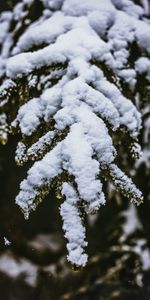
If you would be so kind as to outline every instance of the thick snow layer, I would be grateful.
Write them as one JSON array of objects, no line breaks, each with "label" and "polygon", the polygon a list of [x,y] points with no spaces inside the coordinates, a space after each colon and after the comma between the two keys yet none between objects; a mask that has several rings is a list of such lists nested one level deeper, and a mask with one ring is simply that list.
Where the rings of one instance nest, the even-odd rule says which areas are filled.
[{"label": "thick snow layer", "polygon": [[[48,43],[53,43],[56,39],[56,38],[72,27],[73,18],[68,16],[68,17],[64,16],[62,12],[55,12],[52,17],[47,19],[41,23],[34,24],[28,28],[26,32],[21,36],[16,46],[13,51],[13,54],[19,53],[19,52],[28,50],[29,49],[33,46],[42,45],[43,43],[50,44]],[[38,35],[38,40],[37,38]]]},{"label": "thick snow layer", "polygon": [[[92,111],[98,114],[103,118],[106,120],[116,128],[119,126],[119,116],[117,111],[110,100],[107,98],[101,93],[97,91],[93,88],[91,87],[82,80],[78,78],[67,83],[64,87],[62,93],[62,98],[63,100],[61,106],[65,108],[67,107],[70,108],[70,117],[71,115],[71,110],[75,107],[80,106],[84,102],[89,106]],[[63,113],[63,108],[62,111]],[[61,110],[60,113],[61,115]]]},{"label": "thick snow layer", "polygon": [[87,246],[87,242],[85,242],[85,228],[82,224],[82,221],[80,216],[80,212],[77,205],[80,203],[79,199],[76,192],[73,187],[69,184],[67,183],[63,183],[62,189],[62,193],[65,197],[66,198],[65,202],[61,205],[60,209],[60,213],[62,217],[63,221],[63,229],[65,232],[65,236],[68,240],[67,247],[69,253],[67,257],[69,261],[77,266],[85,266],[87,262],[87,256],[84,252],[84,247]]},{"label": "thick snow layer", "polygon": [[88,0],[84,0],[80,1],[76,0],[65,0],[62,8],[63,12],[68,15],[78,16],[85,15],[92,12],[93,11],[98,11],[99,13],[105,11],[111,11],[111,12],[115,11],[114,7],[111,2],[110,0],[105,0],[105,2],[97,0],[92,0],[94,1]]},{"label": "thick snow layer", "polygon": [[40,123],[40,122],[43,118],[45,121],[49,121],[50,119],[54,114],[57,110],[60,104],[61,100],[61,88],[54,87],[50,89],[46,89],[42,95],[41,94],[41,98],[35,98],[31,100],[25,104],[19,109],[18,114],[15,120],[12,124],[14,126],[19,125],[21,132],[26,135],[30,136],[37,128]]},{"label": "thick snow layer", "polygon": [[[85,211],[89,213],[97,210],[105,201],[102,184],[100,179],[102,172],[107,171],[114,182],[115,186],[137,203],[142,202],[142,195],[132,182],[114,163],[117,153],[113,145],[112,135],[123,126],[133,140],[137,138],[141,125],[141,115],[131,100],[124,96],[124,85],[134,94],[138,76],[145,76],[149,81],[150,73],[150,62],[148,56],[150,52],[150,27],[144,16],[144,9],[129,0],[41,0],[44,9],[39,18],[32,23],[27,11],[33,0],[25,0],[16,5],[13,12],[2,14],[0,18],[0,24],[3,31],[0,35],[1,54],[0,59],[0,75],[2,79],[6,77],[0,89],[1,107],[10,102],[12,93],[17,90],[17,84],[26,78],[27,86],[29,90],[29,98],[19,106],[16,117],[11,125],[19,130],[24,140],[18,144],[16,152],[16,162],[25,163],[28,159],[37,160],[29,170],[26,179],[20,184],[20,192],[15,201],[23,210],[25,217],[29,216],[30,211],[35,209],[46,193],[50,190],[53,179],[62,174],[72,178],[72,183],[65,182],[62,186],[62,193],[65,198],[60,210],[63,221],[65,234],[68,241],[68,260],[78,266],[85,265],[87,261],[87,256],[84,252],[85,243],[85,230],[81,222],[79,205],[81,201]],[[7,140],[8,128],[6,114],[1,114],[0,119],[0,138]],[[132,49],[136,45],[139,49],[137,56],[131,63]],[[43,123],[46,123],[47,133],[41,131],[41,136],[35,134]],[[35,141],[29,146],[25,144],[29,137]],[[12,20],[14,24],[14,32],[9,32]],[[22,22],[26,28],[22,34],[18,34],[22,28]],[[37,97],[31,90],[37,89]],[[77,224],[74,229],[73,223]],[[18,91],[18,96],[22,93]]]},{"label": "thick snow layer", "polygon": [[130,0],[112,0],[112,3],[115,5],[117,9],[122,10],[126,12],[130,15],[132,16],[139,17],[143,15],[144,13],[144,9],[141,7],[137,5]]},{"label": "thick snow layer", "polygon": [[[70,132],[66,138],[53,149],[50,153],[46,154],[44,158],[40,161],[35,163],[32,168],[28,171],[28,175],[27,180],[22,181],[20,188],[22,189],[16,199],[16,201],[22,208],[27,216],[31,209],[35,209],[36,204],[34,202],[39,194],[42,187],[50,183],[52,179],[61,173],[62,169],[66,171],[70,174],[74,176],[77,184],[79,193],[82,199],[84,199],[87,204],[87,210],[90,211],[97,210],[102,203],[103,205],[105,201],[100,180],[96,179],[99,174],[99,163],[94,159],[92,159],[92,154],[94,149],[99,150],[99,155],[101,155],[102,162],[109,163],[113,158],[113,149],[112,145],[111,140],[108,139],[109,143],[107,149],[107,151],[104,155],[104,149],[103,144],[99,144],[99,149],[98,148],[97,141],[96,137],[90,140],[86,138],[88,132],[84,132],[91,129],[87,127],[84,129],[80,123],[72,124]],[[101,138],[106,141],[105,137]],[[100,154],[100,147],[102,152]]]},{"label": "thick snow layer", "polygon": [[7,66],[7,75],[12,78],[21,77],[26,74],[26,75],[30,73],[34,70],[47,65],[51,65],[54,63],[63,63],[74,58],[79,56],[84,58],[86,60],[90,60],[91,58],[95,59],[100,58],[107,50],[108,52],[108,47],[105,42],[101,40],[87,23],[86,19],[80,18],[76,24],[76,28],[73,29],[64,34],[60,35],[57,39],[56,43],[48,46],[41,50],[25,53],[21,53],[9,59]]},{"label": "thick snow layer", "polygon": [[41,0],[43,3],[45,7],[55,10],[60,9],[61,5],[63,4],[63,0]]},{"label": "thick snow layer", "polygon": [[1,28],[0,33],[0,44],[4,42],[9,29],[9,21],[11,20],[12,14],[9,12],[3,12],[0,17]]},{"label": "thick snow layer", "polygon": [[99,166],[98,162],[94,159],[92,159],[92,148],[86,139],[84,132],[80,123],[71,126],[70,132],[64,141],[62,154],[63,160],[63,168],[67,170],[71,174],[75,176],[75,180],[77,184],[79,193],[81,198],[87,202],[89,211],[96,210],[99,208],[100,204],[104,204],[104,196],[101,190],[102,186],[100,182],[96,177],[98,176],[99,172]]},{"label": "thick snow layer", "polygon": [[138,61],[135,62],[135,66],[136,72],[137,70],[139,74],[147,73],[149,81],[150,79],[150,60],[146,57],[142,57],[136,60]]},{"label": "thick snow layer", "polygon": [[61,159],[60,154],[62,144],[60,143],[50,152],[46,154],[42,160],[35,163],[28,172],[28,176],[26,180],[23,180],[20,186],[21,190],[17,197],[16,198],[16,202],[22,209],[26,218],[30,217],[29,216],[29,212],[36,209],[37,204],[35,201],[37,197],[38,197],[40,193],[40,189],[44,186],[50,184],[51,180],[59,174],[60,174],[61,170]]},{"label": "thick snow layer", "polygon": [[[79,77],[69,81],[69,74],[60,83],[53,87],[44,91],[40,98],[33,99],[26,103],[19,109],[17,117],[15,121],[14,126],[18,124],[23,134],[30,135],[36,130],[42,119],[44,119],[47,123],[56,112],[54,118],[57,122],[57,128],[64,129],[67,125],[71,125],[74,121],[73,112],[75,107],[80,106],[84,103],[90,108],[90,110],[99,115],[103,119],[113,126],[113,131],[121,125],[125,125],[133,136],[137,134],[141,126],[141,118],[140,114],[130,100],[126,99],[115,85],[111,83],[104,77],[102,72],[97,70],[99,68],[89,70],[88,65],[87,66],[82,63],[82,59],[76,58],[69,68],[69,72],[73,74],[78,71]],[[94,83],[95,89],[87,84],[85,81]],[[80,63],[80,67],[78,69],[78,63]],[[123,105],[119,105],[121,101]]]},{"label": "thick snow layer", "polygon": [[[84,1],[80,2],[77,0],[66,0],[62,8],[63,13],[61,12],[56,12],[49,18],[42,23],[36,23],[29,27],[26,32],[22,35],[15,48],[14,53],[26,50],[33,46],[36,46],[40,44],[55,42],[54,44],[34,53],[25,53],[11,59],[7,67],[7,75],[13,77],[32,72],[32,70],[43,65],[48,65],[54,62],[53,58],[53,54],[56,61],[60,62],[59,58],[61,54],[70,60],[72,56],[77,56],[79,52],[78,49],[80,49],[80,56],[84,55],[85,59],[96,58],[102,60],[106,60],[111,67],[117,70],[124,69],[128,61],[129,53],[127,49],[128,43],[134,42],[136,40],[138,45],[150,53],[149,43],[150,45],[149,25],[142,21],[138,21],[138,14],[142,14],[140,7],[133,4],[129,1],[125,4],[125,1],[114,1],[117,8],[125,10],[123,11],[116,10],[110,0],[105,3],[96,0],[94,1]],[[134,87],[136,82],[135,75],[131,69],[129,77],[126,73],[122,72],[120,74],[126,81],[127,77],[130,85]],[[102,38],[105,38],[106,30],[110,27],[107,35],[108,41],[107,43],[102,42],[100,38],[96,37],[92,31],[93,28]],[[133,16],[130,16],[132,8]],[[80,27],[80,33],[76,30]],[[109,51],[110,50],[112,50],[113,56]],[[44,55],[45,60],[41,59]],[[81,39],[82,41],[82,50],[81,47]],[[99,17],[96,16],[99,12]],[[62,60],[63,63],[63,57],[61,56]]]}]

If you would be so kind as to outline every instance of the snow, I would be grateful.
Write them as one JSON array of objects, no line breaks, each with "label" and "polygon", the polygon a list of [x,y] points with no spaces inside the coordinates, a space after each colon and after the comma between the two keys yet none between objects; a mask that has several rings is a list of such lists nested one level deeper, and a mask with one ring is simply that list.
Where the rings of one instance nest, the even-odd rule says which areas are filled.
[{"label": "snow", "polygon": [[[35,163],[28,172],[28,178],[22,182],[20,188],[22,189],[16,199],[16,203],[18,203],[22,208],[26,216],[28,216],[30,210],[35,209],[37,205],[33,202],[37,199],[36,198],[40,193],[40,189],[47,184],[56,176],[63,170],[67,170],[70,174],[74,176],[78,186],[78,190],[81,197],[83,199],[87,202],[87,210],[90,211],[97,210],[101,204],[105,203],[103,192],[101,191],[102,187],[100,181],[96,179],[99,173],[99,165],[96,160],[91,158],[92,154],[92,148],[90,144],[86,139],[86,135],[84,138],[84,130],[79,123],[71,125],[71,130],[67,137],[61,142],[50,152],[46,154],[42,160]],[[112,160],[113,156],[112,152],[113,148],[110,140],[110,147],[105,154],[103,159]],[[99,150],[101,146],[104,155],[104,148],[100,143],[99,148]],[[94,140],[92,140],[93,144],[94,149]]]},{"label": "snow", "polygon": [[[46,65],[51,65],[54,63],[63,63],[78,56],[83,57],[87,60],[90,60],[91,58],[95,59],[99,57],[107,51],[107,47],[104,41],[101,40],[89,26],[84,18],[81,18],[81,22],[79,19],[75,28],[64,34],[58,37],[56,43],[48,46],[41,50],[26,53],[22,53],[10,58],[7,64],[7,76],[12,78],[21,77],[26,74],[26,75],[30,73],[35,69],[40,68]],[[79,28],[78,28],[80,24],[82,26]]]},{"label": "snow", "polygon": [[129,15],[137,17],[141,17],[144,13],[144,12],[143,8],[138,5],[134,5],[136,4],[134,3],[130,0],[112,0],[112,2],[116,7],[117,9],[122,10],[128,13]]},{"label": "snow", "polygon": [[43,2],[44,6],[46,6],[48,8],[55,10],[56,9],[57,10],[58,8],[59,10],[63,2],[63,0],[40,0]]},{"label": "snow", "polygon": [[77,206],[79,201],[77,194],[71,184],[67,183],[63,183],[62,189],[62,193],[66,198],[65,202],[61,205],[60,209],[60,213],[62,217],[63,221],[63,229],[65,232],[65,236],[68,240],[67,247],[69,254],[67,257],[69,261],[79,267],[80,266],[85,266],[87,262],[87,256],[84,252],[84,247],[87,246],[87,242],[85,240],[85,228],[82,224],[82,223],[79,210]]},{"label": "snow", "polygon": [[122,193],[126,193],[125,194],[131,201],[136,203],[138,205],[142,203],[143,201],[143,197],[141,192],[134,184],[131,179],[120,170],[115,164],[111,164],[109,167],[110,169],[110,173],[112,177],[112,179],[114,183],[114,185],[120,189]]},{"label": "snow", "polygon": [[63,159],[63,168],[67,170],[71,174],[75,176],[75,180],[77,184],[79,193],[81,198],[87,202],[89,211],[96,210],[99,208],[100,204],[104,204],[104,196],[102,192],[101,193],[102,186],[99,180],[95,180],[99,173],[99,165],[96,160],[91,158],[92,154],[92,149],[89,144],[84,137],[84,133],[82,127],[79,122],[79,124],[72,124],[70,132],[64,141],[62,157]]},{"label": "snow", "polygon": [[[35,130],[38,126],[40,123],[40,117],[41,115],[39,99],[38,98],[34,98],[34,100],[33,98],[31,103],[31,101],[27,103],[23,106],[20,109],[17,118],[17,120],[15,121],[19,122],[19,125],[23,134],[25,134],[29,136],[32,134],[33,130]],[[28,113],[25,112],[28,111]]]},{"label": "snow", "polygon": [[128,251],[132,251],[138,255],[140,256],[141,261],[143,270],[149,270],[150,264],[150,252],[146,244],[146,239],[142,238],[138,238],[134,245],[126,245],[125,243],[130,236],[135,234],[137,230],[143,231],[143,227],[139,220],[136,208],[135,207],[133,204],[131,204],[126,211],[125,211],[121,214],[125,219],[125,221],[122,226],[123,233],[120,239],[120,242],[123,243],[122,246],[123,250]]},{"label": "snow", "polygon": [[7,121],[7,117],[5,113],[1,113],[3,114],[0,114],[0,140],[2,144],[6,144],[8,137],[8,130]]},{"label": "snow", "polygon": [[139,221],[136,209],[134,205],[135,204],[131,204],[127,210],[121,214],[121,216],[125,217],[125,223],[122,225],[123,233],[120,240],[122,242],[126,240],[128,236],[129,236],[135,232],[137,230],[142,228],[142,224]]},{"label": "snow", "polygon": [[136,247],[135,245],[134,250],[141,258],[143,269],[144,270],[149,270],[150,266],[150,252],[148,247],[144,247],[144,249],[143,250],[143,246],[145,246],[146,242],[145,244],[146,241],[143,239],[139,239],[139,242],[138,240]]},{"label": "snow", "polygon": [[[14,46],[13,34],[8,32],[11,20],[17,21],[15,32],[20,28],[23,18],[27,15],[26,4],[30,6],[33,0],[25,0],[15,6],[14,12],[2,15],[0,22],[5,33],[0,35],[0,42],[2,46],[2,54],[0,58],[0,76],[7,76],[0,89],[2,99],[1,106],[10,100],[5,98],[9,90],[13,91],[17,86],[17,82],[21,82],[25,77],[28,81],[29,97],[24,104],[19,106],[16,118],[12,121],[11,126],[19,129],[23,139],[18,145],[16,152],[16,161],[22,165],[30,159],[37,160],[28,171],[26,179],[21,182],[19,194],[16,198],[16,202],[22,209],[27,219],[31,210],[35,210],[37,205],[49,191],[53,180],[64,173],[73,178],[71,183],[62,183],[62,196],[66,197],[60,208],[60,212],[63,220],[63,227],[68,243],[68,260],[78,266],[84,266],[87,261],[87,256],[84,251],[85,243],[85,230],[81,220],[79,206],[82,199],[83,210],[88,213],[98,210],[101,205],[105,204],[105,197],[101,180],[101,174],[104,169],[108,171],[116,188],[120,188],[121,192],[138,204],[143,201],[142,195],[129,177],[114,163],[117,153],[113,145],[112,135],[123,126],[132,139],[136,140],[141,128],[141,116],[131,99],[126,98],[123,93],[121,82],[123,80],[134,94],[138,76],[147,73],[146,78],[149,79],[150,73],[150,62],[148,58],[150,51],[150,43],[149,24],[144,19],[144,9],[129,0],[107,0],[103,1],[97,0],[42,0],[44,11],[41,17],[30,24],[30,19],[26,20],[26,29],[20,36]],[[53,120],[54,128],[43,134],[28,147],[25,139],[35,137],[40,126],[43,122],[48,127]],[[141,50],[141,55],[130,65],[130,45],[136,43]],[[1,123],[0,132],[3,139],[7,139],[8,128],[6,115],[2,114],[0,118]],[[33,97],[32,88],[38,90],[38,96]],[[110,75],[105,74],[104,66],[110,71]],[[46,75],[42,73],[45,66]]]},{"label": "snow", "polygon": [[65,0],[63,6],[62,5],[62,10],[66,15],[77,16],[86,15],[94,11],[98,11],[99,13],[105,11],[115,11],[114,7],[111,2],[110,0],[105,0],[105,4],[103,1],[96,0],[90,1],[92,0],[84,0],[80,1],[76,0]]},{"label": "snow", "polygon": [[140,57],[140,58],[136,60],[135,65],[135,70],[138,71],[139,74],[147,73],[148,75],[149,81],[150,79],[150,60],[146,57]]},{"label": "snow", "polygon": [[62,12],[57,12],[52,15],[52,17],[47,19],[41,23],[33,24],[35,25],[30,26],[20,38],[16,46],[13,51],[13,54],[16,54],[23,51],[23,52],[29,49],[34,46],[42,45],[42,43],[48,43],[46,44],[53,43],[56,39],[56,38],[71,28],[73,18],[68,16],[69,17],[65,17]]},{"label": "snow", "polygon": [[85,100],[85,102],[90,108],[93,112],[98,113],[101,117],[105,119],[116,128],[119,126],[119,116],[117,111],[110,100],[107,98],[101,93],[97,91],[91,87],[82,80],[79,78],[73,80],[68,82],[64,87],[62,93],[62,98],[63,100],[61,106],[64,107],[70,107],[70,114],[72,109],[75,106],[80,106]]},{"label": "snow", "polygon": [[6,37],[7,33],[9,29],[9,21],[11,20],[12,14],[9,12],[3,12],[0,17],[1,26],[0,37],[0,44],[3,43]]},{"label": "snow", "polygon": [[4,238],[4,242],[5,246],[7,246],[11,245],[11,243],[5,236]]},{"label": "snow", "polygon": [[150,5],[149,0],[142,0],[142,3],[145,15],[149,15],[150,11]]},{"label": "snow", "polygon": [[[40,123],[40,120],[44,119],[47,123],[49,121],[52,115],[54,115],[60,105],[62,107],[54,117],[62,128],[72,123],[73,118],[72,116],[74,107],[79,106],[85,101],[92,111],[109,122],[112,125],[114,130],[122,124],[127,127],[133,136],[137,133],[141,125],[140,114],[130,100],[126,99],[120,92],[114,84],[109,83],[103,75],[102,72],[98,73],[97,70],[87,70],[88,66],[84,66],[82,59],[76,58],[69,67],[69,72],[73,73],[78,72],[80,77],[69,81],[69,78],[67,78],[59,84],[49,89],[46,89],[39,99],[32,99],[21,107],[18,112],[16,120],[23,134],[30,135],[35,131]],[[85,81],[85,78],[87,82],[93,81],[97,90],[89,86]],[[78,61],[83,64],[78,68]],[[60,116],[62,125],[60,125],[60,118],[58,121],[58,116]],[[69,124],[67,121],[68,117],[70,119]],[[122,105],[120,107],[120,101],[122,101]],[[96,71],[94,75],[94,71]]]},{"label": "snow", "polygon": [[50,118],[57,110],[61,100],[61,88],[57,88],[57,86],[55,86],[50,89],[46,89],[43,93],[40,98],[36,98],[32,99],[23,105],[21,107],[18,112],[18,114],[14,122],[12,122],[12,126],[15,127],[19,125],[21,132],[26,135],[29,136],[37,129],[42,119],[44,119],[47,123],[50,119]]},{"label": "snow", "polygon": [[55,136],[57,132],[58,131],[50,131],[48,132],[40,138],[39,139],[38,141],[33,144],[32,145],[32,146],[27,149],[24,143],[23,142],[19,142],[17,146],[15,159],[17,163],[22,165],[24,163],[28,161],[28,159],[32,160],[38,158],[43,155],[43,153],[46,147],[50,147],[51,143]]},{"label": "snow", "polygon": [[[62,123],[63,125],[65,121],[66,122],[66,126],[70,125],[76,121],[77,122],[82,125],[83,131],[86,139],[91,145],[98,158],[99,162],[102,164],[108,164],[112,162],[115,156],[115,150],[112,144],[112,141],[108,133],[107,127],[106,127],[104,122],[94,114],[90,111],[86,105],[82,105],[78,107],[77,107],[73,110],[72,111],[72,115],[73,119],[71,119],[69,114],[68,112],[63,115],[62,111],[59,115],[59,111],[55,116],[55,118],[58,128],[62,128]],[[70,118],[71,120],[71,124],[70,122]],[[69,116],[68,118],[66,117]]]},{"label": "snow", "polygon": [[31,286],[31,287],[35,287],[37,283],[38,267],[26,259],[24,258],[20,258],[19,261],[14,257],[10,251],[8,251],[0,256],[0,272],[1,272],[10,277],[10,278],[17,279],[22,275],[25,277],[25,282]]},{"label": "snow", "polygon": [[149,28],[149,24],[146,23],[141,21],[141,23],[138,19],[135,23],[136,27],[135,34],[135,36],[137,40],[138,45],[143,49],[145,49],[148,53],[149,55],[150,53],[150,39]]},{"label": "snow", "polygon": [[109,99],[110,99],[117,110],[120,116],[120,125],[125,125],[128,129],[131,135],[134,136],[138,133],[141,127],[141,116],[140,112],[138,112],[136,108],[130,100],[123,96],[119,90],[115,85],[115,84],[109,82],[106,78],[101,76],[101,80],[97,79],[94,83],[95,87],[101,92]]},{"label": "snow", "polygon": [[[61,171],[61,159],[60,154],[62,144],[60,142],[53,150],[45,155],[44,158],[34,164],[29,170],[27,179],[23,180],[20,186],[20,192],[16,198],[16,202],[22,209],[26,218],[28,218],[31,210],[35,210],[39,200],[36,198],[40,195],[40,189],[44,186],[50,184],[51,180],[58,175]],[[47,187],[47,192],[49,191]],[[37,203],[35,200],[37,199]]]}]

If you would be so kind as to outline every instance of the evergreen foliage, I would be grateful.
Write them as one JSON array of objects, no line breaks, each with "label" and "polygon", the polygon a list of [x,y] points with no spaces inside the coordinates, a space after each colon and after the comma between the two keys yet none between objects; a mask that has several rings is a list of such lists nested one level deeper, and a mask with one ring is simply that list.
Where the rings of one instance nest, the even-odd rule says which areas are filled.
[{"label": "evergreen foliage", "polygon": [[[57,198],[63,201],[60,208],[65,236],[67,238],[68,260],[77,267],[86,265],[87,259],[84,249],[87,245],[85,238],[84,215],[95,213],[106,201],[103,185],[107,182],[112,181],[115,189],[120,191],[125,197],[139,205],[143,200],[142,194],[132,181],[128,168],[123,167],[123,162],[127,160],[127,155],[131,159],[137,159],[141,153],[138,137],[142,125],[141,120],[143,115],[145,129],[144,134],[144,152],[148,157],[149,123],[149,115],[148,100],[150,73],[150,26],[145,9],[129,0],[110,1],[88,0],[84,1],[74,0],[43,0],[39,1],[25,0],[18,3],[11,12],[2,12],[0,18],[1,33],[0,38],[1,53],[0,60],[0,79],[1,83],[0,92],[0,139],[3,145],[7,142],[9,134],[16,134],[19,138],[15,158],[18,165],[23,165],[32,161],[33,165],[29,168],[26,179],[21,182],[19,194],[16,198],[16,202],[21,208],[26,218],[48,194],[51,188],[55,189]],[[107,183],[106,195],[110,185]],[[39,9],[35,15],[35,7]]]}]

